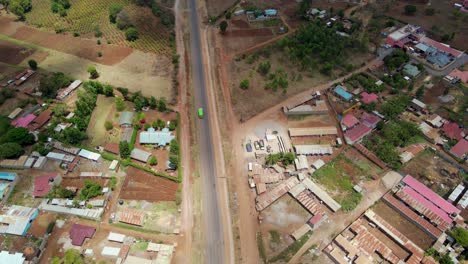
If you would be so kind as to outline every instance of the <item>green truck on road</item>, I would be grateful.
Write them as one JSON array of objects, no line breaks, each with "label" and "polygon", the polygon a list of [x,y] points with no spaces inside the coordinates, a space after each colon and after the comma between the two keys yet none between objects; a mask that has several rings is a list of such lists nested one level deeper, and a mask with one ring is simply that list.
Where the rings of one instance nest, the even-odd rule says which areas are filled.
[{"label": "green truck on road", "polygon": [[199,118],[203,118],[204,117],[204,113],[203,108],[198,108],[198,116]]}]

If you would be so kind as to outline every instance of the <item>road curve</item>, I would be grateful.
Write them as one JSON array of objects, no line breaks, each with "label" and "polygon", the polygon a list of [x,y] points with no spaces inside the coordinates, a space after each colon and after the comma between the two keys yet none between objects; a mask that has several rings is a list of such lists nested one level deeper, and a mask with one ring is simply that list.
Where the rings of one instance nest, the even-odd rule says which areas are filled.
[{"label": "road curve", "polygon": [[217,182],[214,152],[212,136],[212,128],[209,121],[210,115],[208,104],[207,88],[205,78],[205,70],[203,60],[203,51],[202,53],[199,23],[196,0],[189,0],[190,8],[190,32],[191,54],[191,66],[193,85],[193,89],[195,96],[195,108],[203,107],[204,111],[204,118],[198,120],[197,125],[199,160],[199,165],[200,175],[202,179],[202,216],[204,225],[205,253],[205,263],[209,263],[218,264],[225,263],[225,258],[224,254],[225,244],[222,223],[222,218],[219,206],[217,191]]}]

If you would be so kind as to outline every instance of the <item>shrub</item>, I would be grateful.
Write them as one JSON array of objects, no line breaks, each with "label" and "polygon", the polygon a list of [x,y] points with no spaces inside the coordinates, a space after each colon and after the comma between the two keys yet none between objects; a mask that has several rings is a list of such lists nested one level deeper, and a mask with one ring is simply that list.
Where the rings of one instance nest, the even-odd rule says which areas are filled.
[{"label": "shrub", "polygon": [[95,66],[91,65],[89,67],[88,65],[87,71],[90,75],[91,80],[92,79],[95,79],[99,77],[99,74]]},{"label": "shrub", "polygon": [[107,122],[106,120],[104,125],[106,130],[108,131],[112,129],[113,127],[113,126],[112,122],[108,121]]},{"label": "shrub", "polygon": [[101,45],[101,40],[99,38],[97,41],[97,45]]},{"label": "shrub", "polygon": [[158,162],[156,157],[153,156],[149,159],[148,164],[152,166],[157,165]]},{"label": "shrub", "polygon": [[119,150],[121,158],[126,159],[130,157],[131,150],[130,149],[129,143],[126,141],[121,141],[119,144]]},{"label": "shrub", "polygon": [[219,27],[220,25],[220,30],[222,34],[223,32],[223,35],[226,31],[228,27],[228,24],[226,20],[224,20],[220,23]]},{"label": "shrub", "polygon": [[139,36],[138,33],[137,29],[133,27],[129,27],[131,28],[128,28],[125,32],[126,39],[129,41],[133,41],[137,40]]},{"label": "shrub", "polygon": [[98,57],[102,57],[102,55],[103,55],[101,51],[100,51],[97,53]]},{"label": "shrub", "polygon": [[123,5],[118,3],[113,3],[109,8],[109,19],[111,23],[116,23],[117,15],[122,11],[123,7]]},{"label": "shrub", "polygon": [[119,97],[115,97],[115,99],[116,107],[117,111],[121,112],[121,111],[125,110],[125,106],[124,101],[123,99]]},{"label": "shrub", "polygon": [[84,183],[85,187],[81,189],[79,196],[79,199],[83,201],[86,201],[91,198],[98,196],[102,194],[102,188],[99,184],[99,183],[88,180],[85,180]]},{"label": "shrub", "polygon": [[260,64],[258,66],[257,70],[261,75],[266,76],[269,72],[271,68],[271,65],[269,61],[262,61],[264,62],[260,62]]},{"label": "shrub", "polygon": [[95,37],[98,38],[103,36],[103,34],[99,26],[96,26],[94,29]]},{"label": "shrub", "polygon": [[416,13],[417,9],[417,7],[413,5],[406,5],[404,8],[404,13],[407,15],[412,15]]},{"label": "shrub", "polygon": [[240,88],[244,90],[247,90],[248,89],[250,84],[248,79],[245,79],[241,81],[240,84]]},{"label": "shrub", "polygon": [[28,63],[29,67],[33,70],[36,70],[37,68],[37,62],[34,60],[29,60]]},{"label": "shrub", "polygon": [[80,35],[80,33],[78,32],[73,32],[73,37],[79,37]]}]

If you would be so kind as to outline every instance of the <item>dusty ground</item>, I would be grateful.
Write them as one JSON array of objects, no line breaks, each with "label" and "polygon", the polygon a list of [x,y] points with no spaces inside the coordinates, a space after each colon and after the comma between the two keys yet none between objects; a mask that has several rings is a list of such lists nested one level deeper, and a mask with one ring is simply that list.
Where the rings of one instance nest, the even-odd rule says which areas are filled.
[{"label": "dusty ground", "polygon": [[234,0],[226,0],[222,1],[214,0],[208,0],[206,1],[206,5],[207,11],[209,16],[213,16],[214,17],[220,15],[221,15],[228,9],[233,6],[236,1]]},{"label": "dusty ground", "polygon": [[52,222],[57,218],[57,215],[53,213],[44,212],[42,211],[32,223],[30,228],[28,231],[28,233],[36,237],[43,237],[46,233],[48,225]]},{"label": "dusty ground", "polygon": [[[156,202],[157,201],[175,201],[175,196],[178,186],[176,182],[156,176],[134,168],[130,166],[127,171],[127,175],[124,182],[120,196],[121,199],[132,200],[143,200]],[[156,193],[154,187],[157,186],[158,190]]]},{"label": "dusty ground", "polygon": [[456,187],[461,180],[461,177],[458,173],[458,169],[443,159],[427,150],[422,152],[416,157],[405,165],[401,170],[411,175],[440,195],[444,197],[449,194],[450,190]]},{"label": "dusty ground", "polygon": [[[171,74],[172,68],[171,61],[165,56],[157,55],[114,45],[97,45],[94,41],[63,35],[53,34],[36,30],[11,21],[9,18],[0,17],[0,38],[21,46],[39,50],[29,58],[37,59],[40,67],[49,71],[66,73],[77,79],[86,80],[90,77],[86,70],[89,65],[95,65],[100,75],[98,81],[111,84],[117,87],[125,87],[134,92],[140,91],[147,96],[164,97],[171,102],[175,94],[171,82]],[[103,57],[97,58],[97,49],[103,53]],[[21,65],[27,66],[26,59]]]},{"label": "dusty ground", "polygon": [[373,209],[376,213],[382,217],[391,224],[395,228],[402,233],[422,249],[427,250],[431,246],[434,241],[433,239],[417,226],[410,222],[403,216],[383,202],[379,202]]},{"label": "dusty ground", "polygon": [[[417,3],[414,1],[411,3],[417,7],[417,11],[415,15],[409,16],[404,14],[404,6],[409,3],[403,1],[387,0],[382,3],[380,1],[377,5],[384,14],[406,22],[411,24],[423,26],[424,30],[431,32],[438,41],[445,34],[450,34],[455,32],[455,38],[447,43],[461,50],[465,50],[468,48],[466,41],[468,37],[468,16],[454,16],[454,3],[459,3],[455,0],[443,1],[431,1],[431,8],[437,10],[433,16],[429,16],[425,15],[425,10],[429,7],[425,4]],[[384,9],[388,6],[388,10]]]},{"label": "dusty ground", "polygon": [[33,54],[34,54],[35,50],[24,47],[21,46],[4,40],[0,40],[0,54],[3,54],[0,58],[0,62],[8,63],[9,64],[18,64],[24,60],[27,57]]}]

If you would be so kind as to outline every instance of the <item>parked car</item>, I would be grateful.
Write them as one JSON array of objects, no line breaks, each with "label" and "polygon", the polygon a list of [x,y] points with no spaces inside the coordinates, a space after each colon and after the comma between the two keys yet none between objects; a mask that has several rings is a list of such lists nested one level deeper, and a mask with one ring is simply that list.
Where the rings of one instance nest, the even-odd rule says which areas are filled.
[{"label": "parked car", "polygon": [[252,152],[252,147],[250,143],[248,143],[247,142],[246,147],[247,152]]}]

